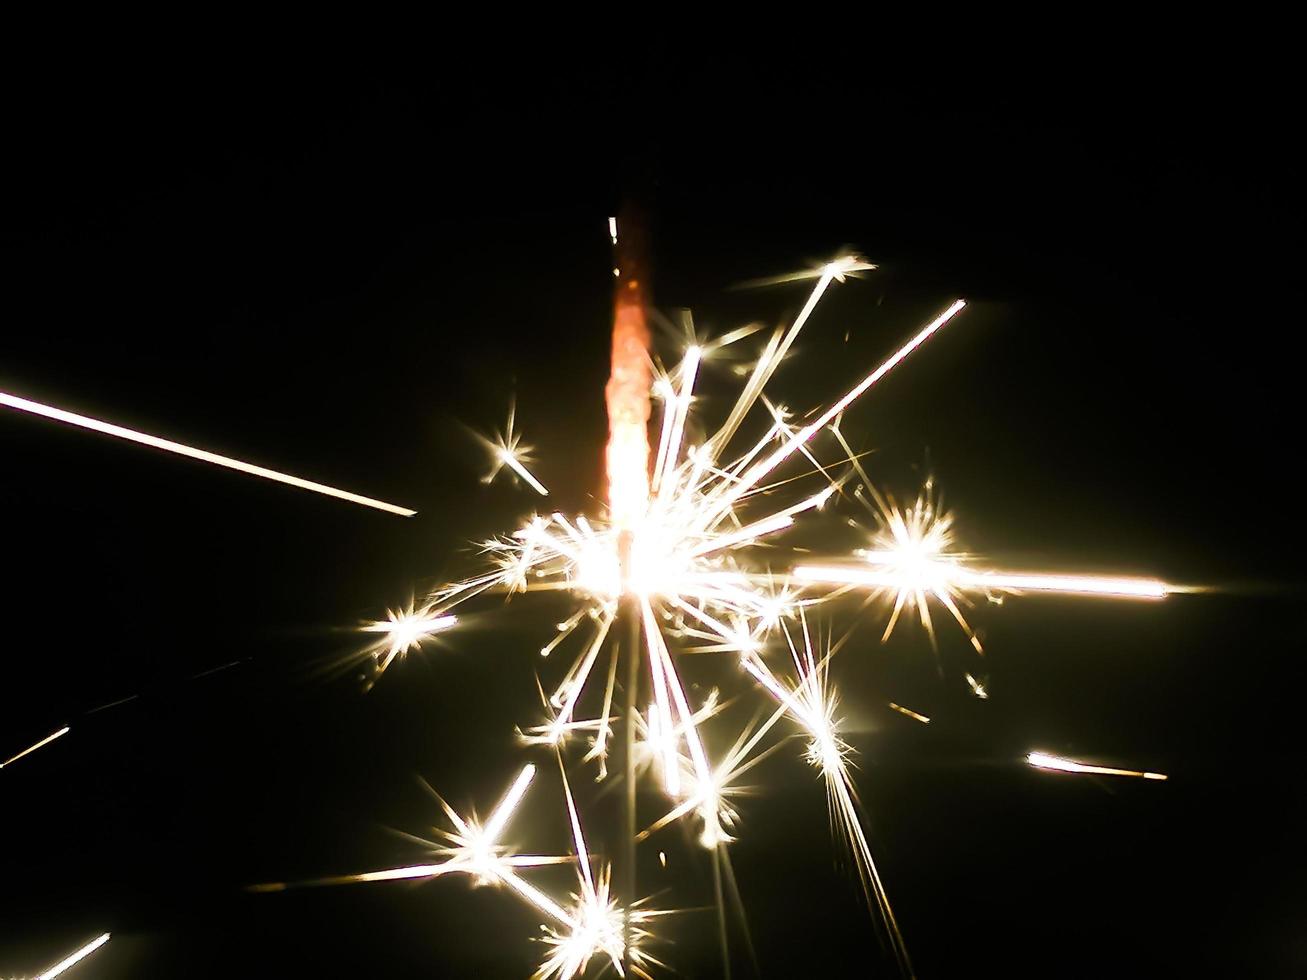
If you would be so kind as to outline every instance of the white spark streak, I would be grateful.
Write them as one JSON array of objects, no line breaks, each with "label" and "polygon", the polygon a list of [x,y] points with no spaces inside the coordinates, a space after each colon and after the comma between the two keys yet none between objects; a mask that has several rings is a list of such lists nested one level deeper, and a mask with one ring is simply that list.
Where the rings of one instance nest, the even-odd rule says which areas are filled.
[{"label": "white spark streak", "polygon": [[1167,775],[1155,772],[1139,771],[1091,765],[1039,752],[1030,752],[1026,760],[1029,765],[1042,769],[1084,774],[1091,774],[1133,777],[1159,781],[1164,781],[1168,779]]},{"label": "white spark streak", "polygon": [[70,731],[70,727],[66,726],[51,734],[6,760],[0,764],[0,769],[10,765],[28,755],[36,751],[60,737],[66,734]]},{"label": "white spark streak", "polygon": [[[974,571],[944,562],[923,562],[919,575],[926,578],[937,578],[941,584],[965,590],[992,591],[1036,591],[1120,598],[1162,599],[1172,590],[1166,583],[1150,579]],[[856,566],[798,566],[793,571],[794,578],[801,581],[828,584],[844,584],[875,588],[901,588],[908,579],[902,570],[890,568],[860,568]]]},{"label": "white spark streak", "polygon": [[111,937],[111,933],[104,933],[37,977],[36,980],[51,980],[59,976],[107,943]]},{"label": "white spark streak", "polygon": [[414,516],[416,511],[231,458],[46,405],[0,391],[1,405],[212,464],[401,516]]}]

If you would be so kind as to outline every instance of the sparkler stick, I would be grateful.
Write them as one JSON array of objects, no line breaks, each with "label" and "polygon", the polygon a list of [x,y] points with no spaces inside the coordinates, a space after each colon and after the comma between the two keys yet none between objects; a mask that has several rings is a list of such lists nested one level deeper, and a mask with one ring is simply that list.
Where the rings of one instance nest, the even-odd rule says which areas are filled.
[{"label": "sparkler stick", "polygon": [[46,971],[38,976],[35,980],[50,980],[61,975],[73,966],[106,944],[111,937],[111,933],[104,933]]},{"label": "sparkler stick", "polygon": [[0,769],[13,764],[13,763],[34,752],[69,732],[70,728],[66,726],[44,738],[1,763],[0,764]]},{"label": "sparkler stick", "polygon": [[175,442],[22,398],[0,391],[0,405],[12,408],[216,465],[402,516],[414,516],[416,511],[353,493]]},{"label": "sparkler stick", "polygon": [[[643,231],[633,205],[628,202],[619,221],[609,224],[615,247],[617,283],[613,324],[611,373],[605,392],[609,424],[609,439],[606,452],[609,518],[618,532],[618,558],[621,590],[628,593],[635,573],[632,567],[633,529],[647,512],[649,495],[649,463],[648,426],[652,377],[649,347],[651,341],[645,310],[647,291]],[[619,869],[619,898],[623,909],[621,974],[628,975],[632,967],[633,932],[631,917],[636,898],[636,860],[635,837],[636,813],[634,719],[638,697],[639,619],[633,595],[627,595],[621,602],[628,633],[628,667],[623,710],[625,790]],[[660,666],[652,664],[656,676]]]}]

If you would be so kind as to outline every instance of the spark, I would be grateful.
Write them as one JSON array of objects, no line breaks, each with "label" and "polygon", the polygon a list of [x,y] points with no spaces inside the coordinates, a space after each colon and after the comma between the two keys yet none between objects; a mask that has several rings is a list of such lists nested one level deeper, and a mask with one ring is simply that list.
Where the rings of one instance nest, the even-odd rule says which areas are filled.
[{"label": "spark", "polygon": [[[935,498],[933,480],[928,480],[914,505],[902,508],[867,484],[873,503],[856,494],[881,524],[872,538],[872,548],[855,551],[862,563],[855,565],[799,565],[791,573],[798,582],[860,588],[893,596],[892,610],[882,639],[890,638],[904,608],[915,611],[933,644],[936,634],[926,599],[934,598],[948,611],[979,653],[984,653],[981,643],[958,604],[966,594],[985,594],[998,601],[1000,595],[1036,592],[1119,599],[1163,599],[1176,588],[1154,579],[1007,571],[972,567],[970,556],[956,549],[952,514],[941,508]],[[968,681],[977,697],[985,697],[984,688],[968,675]]]},{"label": "spark", "polygon": [[66,726],[49,735],[1,763],[0,764],[0,769],[13,764],[15,762],[49,744],[70,731],[70,727]]},{"label": "spark", "polygon": [[457,624],[457,617],[449,614],[437,615],[430,606],[415,612],[411,603],[407,610],[388,610],[388,620],[373,622],[361,628],[363,632],[384,634],[384,637],[374,649],[379,673],[385,670],[395,658],[404,656],[412,650],[420,647],[423,641],[429,639],[436,633],[450,629]]},{"label": "spark", "polygon": [[82,960],[106,944],[111,938],[111,933],[104,933],[46,971],[38,976],[35,980],[50,980],[61,975]]},{"label": "spark", "polygon": [[491,440],[477,433],[472,433],[490,452],[494,464],[491,470],[483,479],[483,483],[490,483],[504,466],[511,470],[541,496],[549,496],[549,491],[527,468],[526,464],[530,462],[531,447],[520,444],[520,436],[514,432],[515,418],[515,401],[510,406],[508,418],[504,431]]},{"label": "spark", "polygon": [[249,463],[154,436],[9,394],[0,391],[1,405],[208,463],[405,517],[415,516],[416,511]]},{"label": "spark", "polygon": [[1037,768],[1074,773],[1106,775],[1142,778],[1151,780],[1164,781],[1168,779],[1167,775],[1155,772],[1139,771],[1091,765],[1039,752],[1032,752],[1027,755],[1026,761],[1030,765]]},{"label": "spark", "polygon": [[888,707],[897,712],[905,716],[924,724],[930,724],[930,718],[911,709],[904,707],[893,702],[888,702]]},{"label": "spark", "polygon": [[538,493],[542,496],[549,496],[549,491],[526,468],[518,456],[508,449],[501,449],[500,454],[501,461],[510,468]]}]

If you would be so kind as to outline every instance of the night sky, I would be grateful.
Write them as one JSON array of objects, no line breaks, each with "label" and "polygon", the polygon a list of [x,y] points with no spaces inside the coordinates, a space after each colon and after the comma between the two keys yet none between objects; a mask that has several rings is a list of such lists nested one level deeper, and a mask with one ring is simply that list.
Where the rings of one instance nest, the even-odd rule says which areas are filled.
[{"label": "night sky", "polygon": [[[596,50],[445,64],[400,80],[342,68],[214,73],[192,66],[86,65],[7,87],[0,389],[418,509],[409,521],[0,409],[0,546],[4,567],[0,757],[66,724],[71,734],[0,773],[0,976],[33,975],[104,930],[115,939],[69,977],[526,977],[539,959],[538,915],[506,892],[452,879],[250,896],[244,885],[421,863],[438,812],[420,777],[462,810],[488,811],[526,758],[512,731],[537,719],[536,650],[565,602],[490,599],[458,630],[361,691],[352,626],[475,566],[471,542],[516,526],[540,501],[507,479],[481,485],[486,459],[466,430],[502,426],[511,398],[558,510],[599,512],[612,280],[606,218],[635,183],[650,201],[655,306],[716,336],[744,322],[788,323],[807,297],[805,285],[735,288],[855,248],[882,268],[831,291],[769,390],[799,411],[829,403],[958,295],[969,309],[845,416],[844,429],[882,487],[906,497],[933,473],[967,548],[1007,567],[1147,575],[1211,590],[1148,604],[1029,596],[974,610],[989,655],[978,665],[958,631],[942,628],[938,654],[910,623],[881,645],[884,610],[873,609],[832,666],[874,852],[919,977],[1302,976],[1307,969],[1304,821],[1298,427],[1301,201],[1282,77],[1244,76],[1232,85],[1198,57],[1157,79],[1141,65],[974,68],[926,78],[867,68],[872,51],[839,41],[819,62],[779,69],[774,55],[652,48],[614,74]],[[761,977],[896,975],[828,820],[823,786],[795,739],[759,768],[732,856]],[[672,828],[642,854],[641,891],[680,908],[656,953],[687,978],[719,974],[709,863],[689,835]],[[548,854],[567,844],[556,778],[539,778],[512,830],[515,843]],[[1168,783],[1038,773],[1021,763],[1031,749],[1170,773]],[[698,411],[720,420],[738,383],[718,368],[706,371]],[[715,683],[762,703],[728,664],[687,665],[698,696]],[[847,502],[814,520],[809,543],[850,546]],[[581,775],[576,785],[602,845],[614,804]],[[737,921],[731,934],[735,976],[756,973]],[[965,670],[989,675],[991,700],[969,697]],[[927,728],[887,710],[890,700],[933,717]],[[533,878],[565,895],[568,871]]]}]

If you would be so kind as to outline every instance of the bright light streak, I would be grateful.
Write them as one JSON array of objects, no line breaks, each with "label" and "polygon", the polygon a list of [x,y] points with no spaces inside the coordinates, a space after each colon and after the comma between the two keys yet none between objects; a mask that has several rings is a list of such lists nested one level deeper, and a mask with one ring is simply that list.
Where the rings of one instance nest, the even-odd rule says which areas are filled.
[{"label": "bright light streak", "polygon": [[30,413],[230,469],[406,517],[415,515],[416,511],[384,502],[196,448],[11,395],[0,391],[0,404]]},{"label": "bright light streak", "polygon": [[[1117,598],[1161,599],[1167,596],[1172,588],[1161,581],[1129,578],[974,571],[940,562],[923,563],[918,575],[964,590],[1037,591]],[[801,581],[826,584],[844,584],[875,588],[900,588],[912,582],[912,576],[900,569],[880,567],[869,569],[852,566],[812,566],[800,565],[793,570],[793,577]]]},{"label": "bright light streak", "polygon": [[111,938],[110,933],[104,933],[37,977],[36,980],[52,980],[57,977],[106,944]]},{"label": "bright light streak", "polygon": [[738,484],[728,493],[720,506],[729,506],[756,486],[768,474],[802,447],[890,371],[953,318],[966,304],[964,300],[959,299],[905,344],[880,366],[829,408],[815,421],[799,430],[784,443],[782,447],[747,471]]},{"label": "bright light streak", "polygon": [[57,731],[18,753],[0,764],[0,769],[12,764],[22,758],[34,752],[69,732],[70,728],[66,726]]},{"label": "bright light streak", "polygon": [[1167,780],[1168,776],[1160,773],[1113,768],[1086,764],[1038,752],[1030,752],[1026,760],[1030,766],[1043,769],[1082,774],[1090,774],[1133,777],[1161,781]]},{"label": "bright light streak", "polygon": [[487,847],[494,844],[506,823],[515,811],[536,773],[536,767],[532,764],[527,764],[522,770],[507,794],[492,814],[486,824],[480,841]]},{"label": "bright light streak", "polygon": [[913,719],[923,724],[929,724],[931,719],[924,715],[910,709],[897,704],[893,702],[888,702],[888,707],[897,712],[905,716]]},{"label": "bright light streak", "polygon": [[542,496],[548,496],[549,492],[537,479],[534,475],[530,473],[514,453],[507,449],[499,449],[500,460],[511,469],[538,493]]}]

